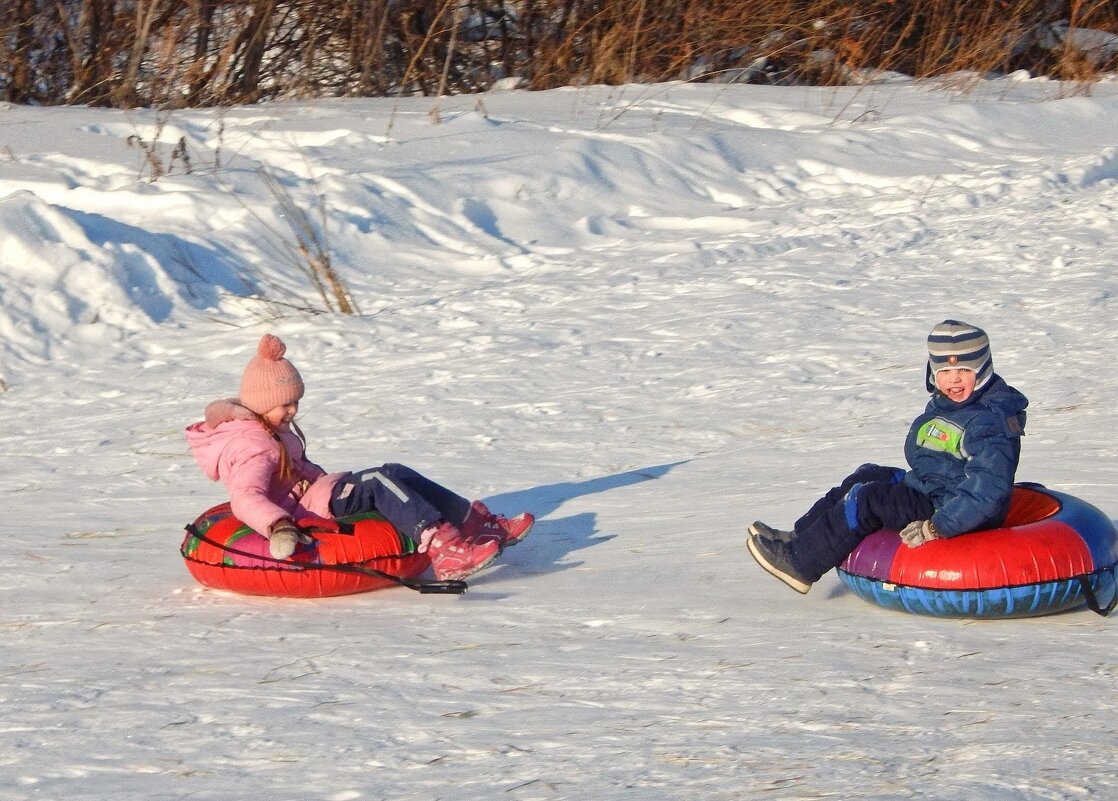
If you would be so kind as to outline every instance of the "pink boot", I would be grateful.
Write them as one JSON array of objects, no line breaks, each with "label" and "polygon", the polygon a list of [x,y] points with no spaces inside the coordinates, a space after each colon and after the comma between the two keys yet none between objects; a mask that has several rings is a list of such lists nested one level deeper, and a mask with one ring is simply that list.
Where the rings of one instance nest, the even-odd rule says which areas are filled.
[{"label": "pink boot", "polygon": [[472,501],[470,510],[462,526],[463,531],[469,536],[498,542],[501,550],[516,544],[525,538],[533,527],[535,518],[531,513],[526,512],[511,518],[493,514],[481,500]]},{"label": "pink boot", "polygon": [[433,534],[429,528],[421,536],[421,540],[427,540],[428,544],[426,551],[430,559],[436,578],[441,581],[463,579],[482,569],[495,559],[500,549],[499,544],[491,539],[471,538],[448,522],[443,522],[434,527]]}]

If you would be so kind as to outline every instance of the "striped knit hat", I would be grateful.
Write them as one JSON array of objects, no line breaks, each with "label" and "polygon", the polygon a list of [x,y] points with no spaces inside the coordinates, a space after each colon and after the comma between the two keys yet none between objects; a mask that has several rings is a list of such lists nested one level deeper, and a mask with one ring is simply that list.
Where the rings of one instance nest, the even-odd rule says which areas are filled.
[{"label": "striped knit hat", "polygon": [[938,371],[946,369],[968,369],[976,374],[975,391],[984,386],[993,375],[993,367],[988,336],[982,329],[964,322],[953,320],[945,320],[934,327],[928,337],[929,358],[926,377],[928,391],[935,391],[934,377]]}]

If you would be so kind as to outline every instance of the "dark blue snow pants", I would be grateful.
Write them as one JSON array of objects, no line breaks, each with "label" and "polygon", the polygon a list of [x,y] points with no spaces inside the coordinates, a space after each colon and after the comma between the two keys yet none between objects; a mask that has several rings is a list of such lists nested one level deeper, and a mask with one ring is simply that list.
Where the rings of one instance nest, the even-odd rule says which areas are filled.
[{"label": "dark blue snow pants", "polygon": [[357,472],[337,483],[332,492],[330,503],[331,514],[336,517],[374,511],[380,514],[402,534],[418,543],[422,531],[444,520],[458,526],[466,519],[471,502],[404,465],[391,463]]},{"label": "dark blue snow pants", "polygon": [[910,522],[927,519],[936,511],[927,496],[903,483],[905,471],[901,469],[865,463],[829,491],[802,517],[794,523],[795,535],[791,544],[791,556],[796,567],[814,581],[844,561],[846,557],[867,535],[881,529],[901,529]]}]

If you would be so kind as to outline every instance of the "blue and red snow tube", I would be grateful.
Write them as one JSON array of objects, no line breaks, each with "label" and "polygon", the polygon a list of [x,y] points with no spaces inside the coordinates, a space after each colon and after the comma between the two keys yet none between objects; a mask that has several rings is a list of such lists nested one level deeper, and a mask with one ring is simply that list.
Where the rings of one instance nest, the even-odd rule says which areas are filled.
[{"label": "blue and red snow tube", "polygon": [[936,616],[985,618],[1024,617],[1052,614],[1086,605],[1105,616],[1118,605],[1118,530],[1108,516],[1081,499],[1034,484],[1016,485],[1010,511],[1003,527],[930,542],[917,548],[904,547],[896,531],[879,531],[866,538],[837,569],[841,579],[857,596],[890,609]]}]

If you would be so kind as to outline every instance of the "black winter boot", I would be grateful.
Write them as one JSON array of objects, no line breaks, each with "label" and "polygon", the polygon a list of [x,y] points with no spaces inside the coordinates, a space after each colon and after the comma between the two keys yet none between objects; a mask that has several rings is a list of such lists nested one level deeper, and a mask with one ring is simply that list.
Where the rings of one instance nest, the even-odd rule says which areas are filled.
[{"label": "black winter boot", "polygon": [[771,540],[788,542],[795,536],[795,531],[787,531],[774,528],[760,521],[755,521],[748,529],[750,534],[759,536]]},{"label": "black winter boot", "polygon": [[791,547],[789,542],[769,538],[753,532],[751,526],[751,532],[747,540],[747,545],[751,554],[762,568],[801,594],[805,594],[810,590],[813,580],[796,567],[791,558]]}]

